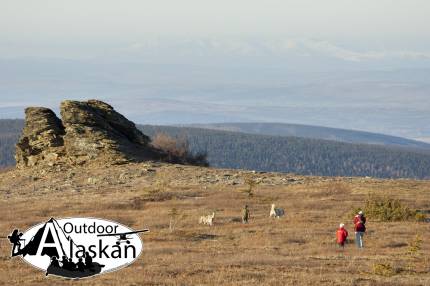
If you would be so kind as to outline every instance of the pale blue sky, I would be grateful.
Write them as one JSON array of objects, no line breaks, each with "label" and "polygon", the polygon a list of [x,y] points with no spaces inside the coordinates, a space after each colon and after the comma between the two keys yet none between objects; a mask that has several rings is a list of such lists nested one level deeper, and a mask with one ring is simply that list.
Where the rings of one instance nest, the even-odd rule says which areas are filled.
[{"label": "pale blue sky", "polygon": [[[145,41],[148,37],[181,38],[221,37],[228,36],[237,37],[314,38],[327,40],[331,42],[354,41],[363,46],[369,45],[369,49],[382,48],[389,50],[391,45],[399,45],[392,48],[405,50],[408,46],[413,50],[423,51],[429,49],[430,28],[429,30],[430,0],[326,0],[322,1],[308,0],[269,0],[265,1],[245,0],[185,0],[177,1],[159,0],[155,1],[135,0],[72,0],[0,0],[0,40],[2,51],[11,54],[13,50],[18,52],[34,45],[33,53],[27,50],[27,55],[39,55],[38,46],[67,56],[67,45],[73,45],[76,54],[80,47],[87,48],[93,46],[109,45],[119,46]],[[85,48],[80,51],[85,55]]]},{"label": "pale blue sky", "polygon": [[136,122],[165,124],[234,121],[271,121],[320,125],[385,133],[430,141],[430,28],[430,1],[426,0],[217,0],[156,0],[0,0],[0,118],[22,117],[24,106],[41,105],[57,108],[61,100],[68,98],[81,99],[96,98],[108,101]]}]

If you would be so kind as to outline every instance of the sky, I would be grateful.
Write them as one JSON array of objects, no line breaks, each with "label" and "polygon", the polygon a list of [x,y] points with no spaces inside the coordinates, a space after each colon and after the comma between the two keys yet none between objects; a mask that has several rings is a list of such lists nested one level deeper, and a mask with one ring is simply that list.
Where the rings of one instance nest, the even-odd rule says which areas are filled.
[{"label": "sky", "polygon": [[423,0],[336,0],[314,1],[305,0],[229,1],[184,0],[180,1],[110,0],[75,1],[55,0],[0,0],[0,118],[23,117],[23,108],[28,105],[42,105],[57,108],[61,100],[70,98],[79,99],[97,98],[108,101],[124,113],[140,123],[171,124],[228,121],[271,121],[309,124],[379,132],[430,141],[430,130],[426,127],[430,112],[430,28],[430,2]]},{"label": "sky", "polygon": [[240,0],[231,1],[225,0],[214,1],[198,0],[171,1],[164,0],[155,1],[135,0],[128,0],[121,2],[109,0],[76,1],[56,0],[2,0],[1,19],[1,31],[11,39],[26,40],[34,39],[40,41],[52,40],[56,37],[67,40],[133,39],[137,37],[149,35],[178,36],[235,35],[284,35],[314,37],[351,37],[351,32],[356,37],[425,37],[430,35],[426,27],[430,5],[426,0],[382,0],[376,1],[366,0],[362,1],[342,0],[312,1],[306,0],[295,1],[287,0],[268,1]]}]

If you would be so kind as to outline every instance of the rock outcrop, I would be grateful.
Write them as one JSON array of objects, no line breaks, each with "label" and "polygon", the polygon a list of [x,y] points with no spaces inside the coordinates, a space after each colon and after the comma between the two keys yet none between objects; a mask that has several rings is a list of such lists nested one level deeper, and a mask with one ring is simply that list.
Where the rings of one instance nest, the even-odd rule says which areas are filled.
[{"label": "rock outcrop", "polygon": [[23,133],[16,147],[16,156],[17,167],[22,168],[38,165],[55,165],[112,164],[119,164],[127,162],[161,158],[163,153],[149,145],[150,139],[136,128],[135,124],[114,110],[112,106],[97,100],[91,100],[83,102],[66,100],[62,102],[60,107],[62,120],[58,118],[52,110],[41,107],[30,107],[25,110],[26,118]]},{"label": "rock outcrop", "polygon": [[63,138],[65,131],[61,121],[52,110],[42,107],[30,107],[25,110],[26,119],[22,135],[16,146],[16,153],[15,157],[18,167],[27,166],[33,166],[37,164],[41,161],[51,165],[56,161],[58,157],[64,155]]},{"label": "rock outcrop", "polygon": [[96,159],[104,161],[117,163],[124,162],[134,159],[140,160],[143,155],[148,155],[148,144],[150,139],[136,128],[135,124],[114,110],[113,107],[103,102],[95,100],[90,100],[86,102],[72,101],[67,100],[62,102],[60,107],[62,119],[65,128],[64,145],[69,158],[73,163],[80,164],[88,162]]}]

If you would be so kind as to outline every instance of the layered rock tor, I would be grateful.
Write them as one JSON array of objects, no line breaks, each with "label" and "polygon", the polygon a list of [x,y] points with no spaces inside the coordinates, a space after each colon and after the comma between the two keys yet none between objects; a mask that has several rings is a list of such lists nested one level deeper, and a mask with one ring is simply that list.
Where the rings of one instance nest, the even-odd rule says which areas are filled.
[{"label": "layered rock tor", "polygon": [[51,165],[64,153],[63,143],[63,137],[65,131],[61,121],[52,110],[42,107],[30,107],[25,110],[25,124],[22,135],[19,140],[16,146],[16,152],[15,156],[17,167],[35,166],[38,162],[43,161]]},{"label": "layered rock tor", "polygon": [[118,164],[133,161],[157,158],[163,154],[149,146],[150,138],[137,129],[135,124],[113,109],[110,105],[98,100],[80,101],[65,100],[60,104],[61,121],[51,109],[40,107],[31,107],[26,109],[25,129],[16,147],[16,160],[18,168],[42,165],[69,164],[73,165],[92,164]]},{"label": "layered rock tor", "polygon": [[97,159],[101,159],[105,161],[112,161],[118,163],[128,161],[134,158],[142,156],[150,140],[149,138],[136,128],[135,124],[114,110],[112,106],[101,101],[95,100],[90,100],[85,102],[65,100],[60,104],[61,114],[66,133],[64,137],[64,145],[69,158],[75,163],[79,164]]}]

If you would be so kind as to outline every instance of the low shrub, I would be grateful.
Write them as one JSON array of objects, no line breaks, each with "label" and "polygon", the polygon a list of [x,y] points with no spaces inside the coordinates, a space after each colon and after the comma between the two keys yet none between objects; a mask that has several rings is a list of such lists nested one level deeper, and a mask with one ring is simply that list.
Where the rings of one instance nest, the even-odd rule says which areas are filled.
[{"label": "low shrub", "polygon": [[387,277],[395,275],[396,273],[395,269],[389,264],[385,263],[377,263],[373,264],[373,272],[374,274]]},{"label": "low shrub", "polygon": [[207,159],[207,155],[205,152],[195,153],[191,153],[188,140],[186,136],[172,137],[164,133],[157,133],[153,138],[151,144],[156,148],[164,152],[167,156],[166,160],[172,163],[187,164],[201,166],[209,166]]},{"label": "low shrub", "polygon": [[139,210],[143,209],[143,208],[145,201],[142,197],[135,197],[131,200],[130,205],[130,206],[132,209]]},{"label": "low shrub", "polygon": [[411,256],[415,256],[420,254],[419,253],[422,248],[422,243],[423,241],[420,235],[416,235],[413,240],[411,240],[408,244],[409,247],[408,252]]},{"label": "low shrub", "polygon": [[186,215],[183,211],[181,211],[176,208],[172,208],[169,212],[168,214],[170,219],[169,222],[169,231],[172,232],[174,231],[177,225],[180,221],[185,219]]},{"label": "low shrub", "polygon": [[375,220],[384,221],[405,221],[417,218],[416,217],[416,211],[411,209],[404,205],[398,200],[390,198],[385,197],[381,198],[375,197],[369,197],[365,202],[364,208],[358,208],[354,209],[355,215],[359,210],[363,210],[366,216]]},{"label": "low shrub", "polygon": [[246,187],[243,191],[248,194],[249,197],[252,197],[254,194],[255,187],[256,187],[258,183],[256,179],[252,175],[249,175],[245,176],[244,180]]},{"label": "low shrub", "polygon": [[415,216],[415,220],[419,222],[423,222],[427,221],[427,217],[424,213],[420,212],[416,212]]}]

